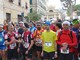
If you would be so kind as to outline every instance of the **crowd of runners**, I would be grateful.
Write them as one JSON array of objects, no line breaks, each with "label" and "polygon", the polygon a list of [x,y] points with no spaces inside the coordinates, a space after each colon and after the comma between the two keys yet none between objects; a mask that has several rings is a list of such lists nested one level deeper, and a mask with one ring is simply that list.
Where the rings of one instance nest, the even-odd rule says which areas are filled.
[{"label": "crowd of runners", "polygon": [[58,20],[54,22],[46,21],[44,23],[40,22],[34,22],[32,21],[28,22],[24,22],[20,21],[19,23],[10,23],[12,22],[7,23],[5,22],[4,24],[0,24],[0,60],[80,60],[80,20],[76,19],[71,20],[73,21],[64,21]]}]

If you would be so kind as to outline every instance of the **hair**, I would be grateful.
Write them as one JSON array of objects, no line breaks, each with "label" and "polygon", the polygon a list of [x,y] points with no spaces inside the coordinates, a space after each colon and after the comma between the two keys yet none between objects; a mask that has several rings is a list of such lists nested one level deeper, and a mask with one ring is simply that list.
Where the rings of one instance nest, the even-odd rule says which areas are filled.
[{"label": "hair", "polygon": [[10,27],[14,27],[13,24],[8,24],[8,31]]},{"label": "hair", "polygon": [[58,28],[62,29],[62,26],[60,22],[58,22],[57,21],[56,26],[58,26]]},{"label": "hair", "polygon": [[29,25],[26,23],[24,23],[24,26],[27,28],[29,28]]}]

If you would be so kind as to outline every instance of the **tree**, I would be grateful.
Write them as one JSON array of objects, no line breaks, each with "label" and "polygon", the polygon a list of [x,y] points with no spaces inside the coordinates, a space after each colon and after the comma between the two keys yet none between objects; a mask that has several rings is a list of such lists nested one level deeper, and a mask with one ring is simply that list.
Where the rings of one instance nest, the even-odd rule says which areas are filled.
[{"label": "tree", "polygon": [[33,13],[29,13],[27,17],[28,19],[33,21],[37,21],[41,19],[41,15],[39,14],[36,13],[38,12],[31,12]]},{"label": "tree", "polygon": [[[80,4],[76,5],[73,5],[73,11],[80,11]],[[70,8],[67,9],[67,14],[70,15],[69,13],[71,12],[69,12]]]},{"label": "tree", "polygon": [[68,8],[66,9],[67,11],[68,16],[70,16],[71,21],[73,17],[73,11],[74,11],[73,7],[76,3],[76,0],[62,0],[60,1],[64,3],[63,4],[64,8]]},{"label": "tree", "polygon": [[74,6],[74,10],[76,11],[80,10],[80,4]]}]

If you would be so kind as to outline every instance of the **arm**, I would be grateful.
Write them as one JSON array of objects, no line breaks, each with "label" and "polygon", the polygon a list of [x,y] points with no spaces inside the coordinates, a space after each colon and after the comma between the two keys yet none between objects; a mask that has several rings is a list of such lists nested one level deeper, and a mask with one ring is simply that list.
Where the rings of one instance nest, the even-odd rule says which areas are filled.
[{"label": "arm", "polygon": [[73,47],[77,45],[77,40],[76,33],[72,32],[73,37],[73,41],[72,39],[73,43],[69,44],[70,47]]},{"label": "arm", "polygon": [[55,52],[57,52],[57,42],[56,44],[57,36],[55,32],[53,39],[56,41],[54,42],[55,48]]},{"label": "arm", "polygon": [[28,49],[28,51],[31,49],[34,44],[34,41],[32,40],[31,39],[31,43]]},{"label": "arm", "polygon": [[58,45],[62,46],[62,43],[60,41],[60,33],[59,31],[57,38],[58,38],[56,42]]}]

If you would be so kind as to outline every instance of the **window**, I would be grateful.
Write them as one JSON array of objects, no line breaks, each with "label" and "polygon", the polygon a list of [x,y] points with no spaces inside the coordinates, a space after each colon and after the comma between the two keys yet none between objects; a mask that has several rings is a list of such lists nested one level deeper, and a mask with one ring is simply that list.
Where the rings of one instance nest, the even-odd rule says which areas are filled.
[{"label": "window", "polygon": [[10,0],[8,1],[13,3],[13,0]]},{"label": "window", "polygon": [[10,13],[6,13],[6,18],[7,22],[10,22],[11,20],[11,14]]},{"label": "window", "polygon": [[27,3],[25,3],[25,8],[28,9]]},{"label": "window", "polygon": [[32,0],[30,0],[30,4],[32,4]]},{"label": "window", "polygon": [[21,6],[21,0],[18,0],[18,5]]},{"label": "window", "polygon": [[32,13],[32,7],[30,10],[30,13]]},{"label": "window", "polygon": [[49,12],[53,12],[53,10],[49,10]]},{"label": "window", "polygon": [[22,21],[22,16],[20,15],[18,15],[18,22]]}]

